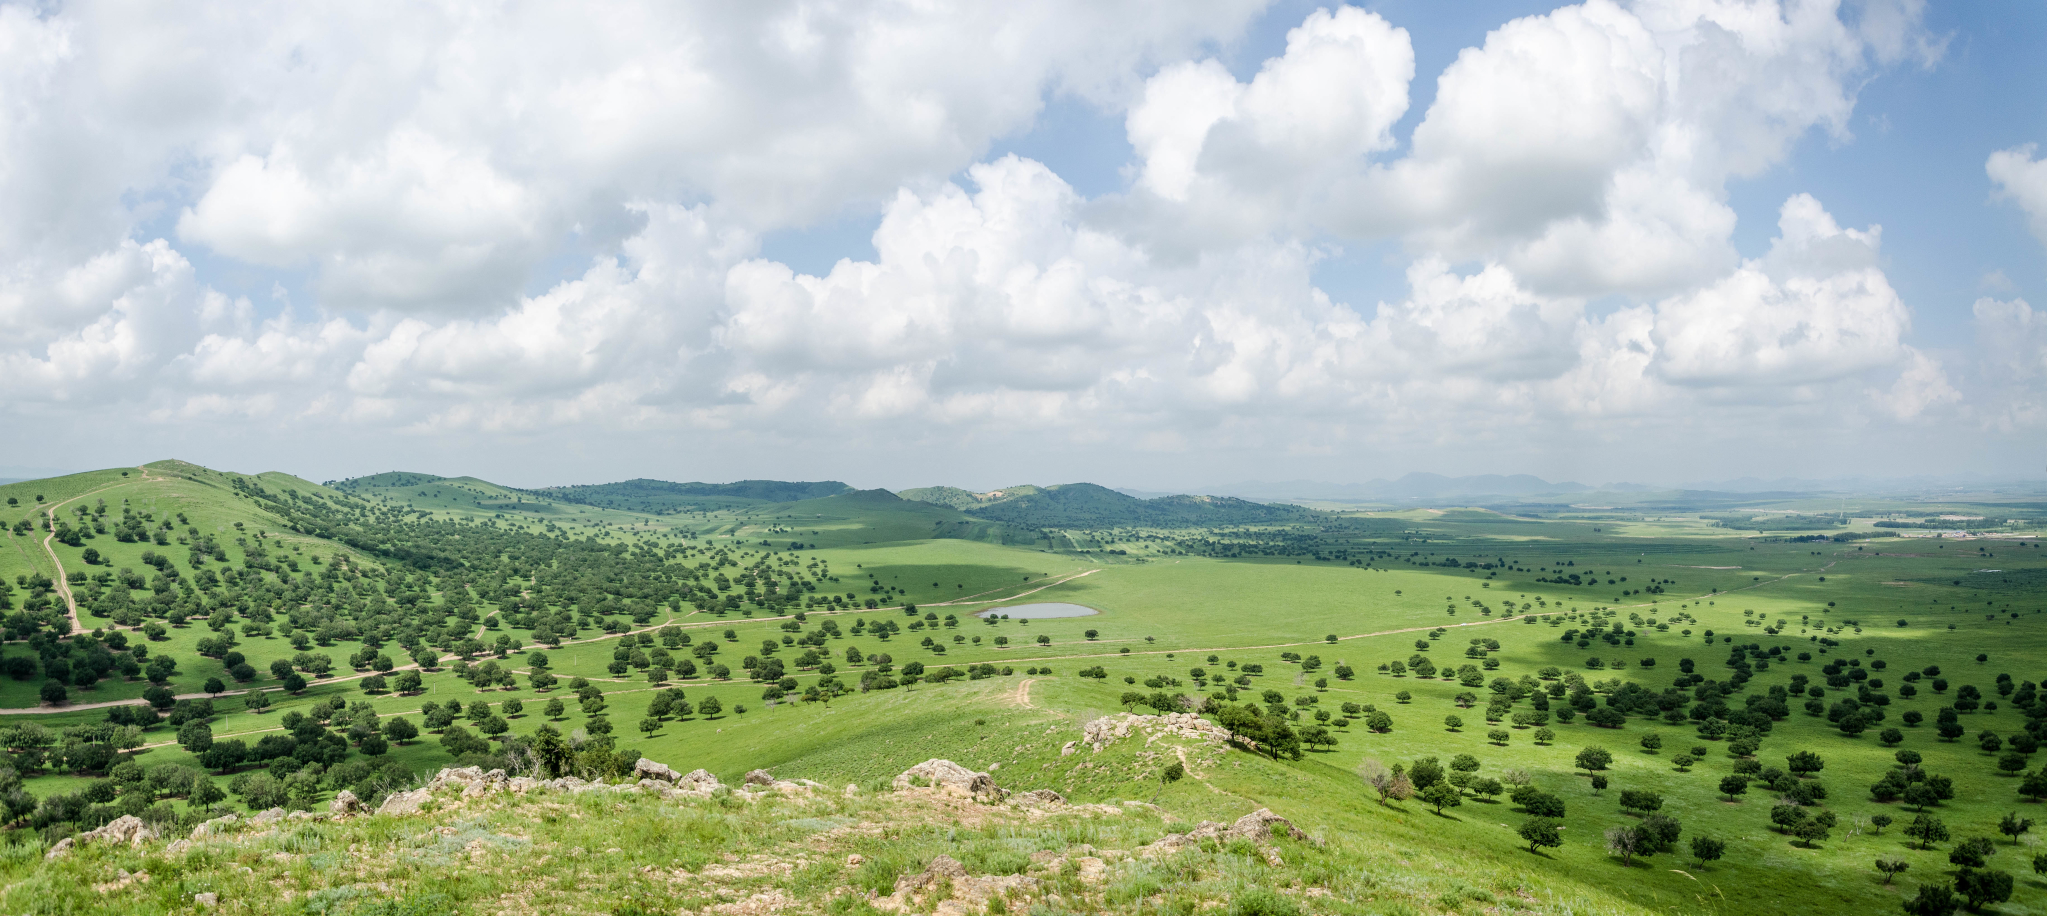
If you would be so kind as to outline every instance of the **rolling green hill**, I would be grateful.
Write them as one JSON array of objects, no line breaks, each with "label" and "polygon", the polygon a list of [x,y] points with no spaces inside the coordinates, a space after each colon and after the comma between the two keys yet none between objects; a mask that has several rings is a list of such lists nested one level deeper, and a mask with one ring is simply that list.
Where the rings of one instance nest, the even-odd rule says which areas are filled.
[{"label": "rolling green hill", "polygon": [[896,494],[905,499],[944,505],[964,511],[980,508],[1006,500],[1043,493],[1045,489],[1030,485],[1018,485],[978,494],[961,488],[946,486],[916,488],[900,491]]},{"label": "rolling green hill", "polygon": [[959,539],[1004,544],[1036,544],[1036,536],[1003,523],[976,518],[948,507],[902,498],[884,489],[854,491],[757,510],[780,520],[802,540],[822,546],[833,547],[931,539]]},{"label": "rolling green hill", "polygon": [[345,492],[353,492],[372,489],[416,487],[441,481],[446,478],[435,475],[411,472],[392,471],[339,481],[329,481],[328,485]]},{"label": "rolling green hill", "polygon": [[763,480],[745,480],[721,484],[695,482],[679,483],[640,478],[611,484],[548,487],[525,491],[535,496],[566,502],[649,513],[722,509],[765,503],[786,503],[829,496],[850,491],[851,487],[838,481],[798,482]]},{"label": "rolling green hill", "polygon": [[974,516],[1028,528],[1107,528],[1128,526],[1162,528],[1250,524],[1270,524],[1310,520],[1316,512],[1289,505],[1270,505],[1229,497],[1181,495],[1140,499],[1095,484],[1079,483],[1046,487],[1022,486],[979,494],[951,487],[922,488],[902,491],[903,498],[954,507]]},{"label": "rolling green hill", "polygon": [[[900,853],[880,892],[948,847],[983,872],[1092,845],[1107,870],[1015,904],[1048,912],[1482,913],[1874,913],[1969,878],[1949,856],[1974,852],[2014,884],[1999,913],[2039,912],[2047,886],[2031,874],[2047,715],[2037,661],[2047,654],[2047,556],[2033,534],[1949,540],[1888,535],[1857,518],[1856,538],[1745,537],[1697,518],[1543,519],[1472,510],[1275,514],[1273,523],[1067,529],[1102,551],[1056,550],[1029,527],[983,516],[992,510],[1093,517],[1286,509],[1130,498],[1079,485],[986,500],[970,512],[875,490],[668,515],[557,501],[470,478],[395,474],[328,488],[284,473],[240,474],[164,462],[0,486],[0,750],[0,903],[11,911],[191,912],[195,892],[220,893],[224,912],[489,912],[506,893],[540,894],[550,912],[705,912],[774,889],[791,899],[761,911],[866,913],[870,897],[827,899],[849,879],[843,855]],[[232,810],[321,809],[343,789],[374,802],[449,764],[620,778],[640,754],[734,782],[757,767],[833,790],[750,802],[556,794],[447,805],[421,818],[310,822],[186,848],[98,846],[46,863],[51,844],[131,814],[171,837]],[[1002,785],[1113,806],[1036,816],[999,807],[935,811],[875,785],[932,756],[993,772]],[[1202,844],[1189,866],[1118,854],[1204,819],[1226,822],[1266,806],[1327,844]],[[1180,732],[1068,747],[1097,716],[1194,710],[1239,736],[1233,745],[1185,742]],[[705,884],[710,849],[789,860],[750,885]],[[1031,620],[1006,612],[1037,601],[1084,605],[1093,616]],[[1397,766],[1424,795],[1380,794],[1361,776]],[[1904,831],[1933,818],[1949,835],[1928,847]],[[492,850],[531,850],[490,869],[467,866]],[[1609,848],[1654,827],[1677,842]],[[1871,867],[1880,858],[1909,868],[1892,882]],[[594,845],[623,831],[666,840]],[[1185,779],[1160,781],[1184,752]]]}]

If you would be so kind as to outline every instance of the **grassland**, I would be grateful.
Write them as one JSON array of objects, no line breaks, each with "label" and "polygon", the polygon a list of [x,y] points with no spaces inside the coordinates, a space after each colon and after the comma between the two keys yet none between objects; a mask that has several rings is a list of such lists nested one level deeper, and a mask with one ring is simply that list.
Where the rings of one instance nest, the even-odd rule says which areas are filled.
[{"label": "grassland", "polygon": [[[1955,840],[1994,835],[2003,815],[2038,816],[1976,736],[2025,734],[2032,719],[1996,686],[2047,680],[2047,560],[2029,535],[1961,540],[1890,537],[1861,517],[1846,540],[1763,537],[1671,513],[1595,519],[1526,517],[1485,510],[1328,513],[1312,524],[1203,529],[1126,527],[1039,533],[869,494],[655,515],[556,501],[470,479],[393,479],[329,488],[281,475],[258,475],[266,484],[418,518],[659,551],[679,568],[713,555],[819,571],[818,583],[860,600],[845,610],[746,607],[728,614],[669,605],[625,635],[589,630],[547,652],[551,672],[599,686],[620,745],[682,768],[706,767],[729,781],[756,767],[833,784],[869,785],[931,756],[990,768],[1012,789],[1055,788],[1085,802],[1152,797],[1153,763],[1059,752],[1088,719],[1119,711],[1147,679],[1176,679],[1168,691],[1218,702],[1226,685],[1193,686],[1192,669],[1246,676],[1240,702],[1276,689],[1304,719],[1357,702],[1391,715],[1390,732],[1335,728],[1336,746],[1281,761],[1234,749],[1196,779],[1166,787],[1159,802],[1169,819],[1225,818],[1267,805],[1325,836],[1346,838],[1350,869],[1400,893],[1353,893],[1354,911],[1460,911],[1495,907],[1523,885],[1565,910],[1890,912],[1920,885],[1945,881]],[[1885,719],[1852,738],[1794,698],[1761,741],[1757,761],[1779,767],[1794,750],[1818,752],[1835,830],[1811,848],[1772,828],[1774,794],[1759,786],[1732,802],[1717,787],[1738,765],[1726,741],[1700,738],[1691,724],[1630,715],[1619,729],[1552,721],[1555,741],[1538,745],[1530,728],[1484,722],[1486,688],[1380,671],[1420,653],[1445,669],[1466,663],[1471,639],[1498,641],[1484,679],[1538,677],[1549,667],[1594,681],[1665,691],[1681,679],[1680,659],[1717,684],[1728,681],[1733,646],[1781,649],[1727,701],[1733,709],[1800,674],[1823,687],[1822,665],[1851,658],[1883,684]],[[934,668],[995,665],[997,676],[794,701],[826,675],[790,667],[798,690],[775,704],[733,664],[735,679],[671,678],[694,703],[717,696],[726,713],[664,720],[650,735],[635,730],[657,692],[640,670],[609,670],[621,639],[671,626],[720,645],[728,662],[768,641],[817,633],[829,619],[840,635],[821,637],[847,685],[875,666],[844,662],[847,648]],[[217,472],[172,464],[0,486],[24,514],[104,500],[222,535],[261,533],[272,554],[399,572],[401,559],[296,532]],[[1380,805],[1355,774],[1367,759],[1390,763],[1472,754],[1486,777],[1521,769],[1568,806],[1564,845],[1532,855],[1515,833],[1527,815],[1471,795],[1440,816],[1417,799]],[[568,689],[479,689],[445,669],[429,671],[418,695],[363,694],[348,667],[257,714],[224,700],[217,738],[279,732],[283,715],[338,695],[371,704],[381,716],[416,715],[424,702],[523,701],[511,733],[589,725],[572,698],[558,723],[539,710]],[[1655,790],[1686,833],[1723,839],[1727,856],[1701,869],[1679,851],[1624,866],[1602,848],[1603,830],[1636,820],[1617,806],[1622,789]],[[1958,791],[1935,809],[1955,838],[1930,850],[1911,849],[1899,829],[1917,813],[1867,792],[1894,764],[1877,733],[1891,727]],[[100,720],[105,711],[75,705],[140,697],[146,682],[113,678],[75,696],[72,710],[37,709],[34,682],[0,679],[0,702],[54,728]],[[2001,842],[1991,865],[2019,876],[2007,914],[2047,910],[2047,887],[2031,874],[2037,833]],[[1099,608],[1095,618],[981,622],[968,615],[1024,594]],[[210,630],[187,625],[153,646],[181,661],[172,688],[187,695],[222,669],[192,649]],[[53,575],[39,528],[0,547],[0,575]],[[1968,685],[1990,702],[1961,716],[1962,740],[1939,740],[1934,719]],[[1612,750],[1611,786],[1597,792],[1572,761],[1592,745]],[[420,771],[452,760],[429,734],[388,754]],[[135,755],[146,764],[195,762],[159,727]],[[246,638],[239,647],[259,671],[295,651],[284,638]],[[51,773],[23,783],[38,797],[78,791],[94,777]],[[107,568],[140,567],[143,545],[97,538]],[[1599,622],[1632,634],[1584,649],[1559,637]],[[1903,675],[1932,666],[1951,687],[1902,696]],[[1878,856],[1902,857],[1912,869],[1889,885],[1870,866]],[[535,645],[533,630],[504,623],[481,631]],[[82,547],[51,545],[64,570],[82,569]],[[930,626],[876,639],[872,622],[926,623]],[[1709,752],[1682,773],[1671,760],[1695,745]],[[345,640],[321,650],[341,659],[360,647]],[[519,674],[531,670],[518,651],[501,662]],[[1880,813],[1898,821],[1878,834],[1867,819]],[[1651,733],[1664,739],[1654,754],[1639,745]],[[1320,659],[1309,671],[1285,653]],[[1827,704],[1857,691],[1828,688]]]}]

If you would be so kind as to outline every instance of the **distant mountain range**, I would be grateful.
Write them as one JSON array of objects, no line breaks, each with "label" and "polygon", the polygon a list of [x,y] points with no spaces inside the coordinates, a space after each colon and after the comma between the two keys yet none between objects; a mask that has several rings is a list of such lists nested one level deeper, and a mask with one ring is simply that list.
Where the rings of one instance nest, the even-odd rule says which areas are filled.
[{"label": "distant mountain range", "polygon": [[1245,482],[1203,489],[1207,493],[1259,500],[1287,500],[1291,499],[1344,501],[1421,499],[1472,496],[1516,496],[1581,493],[1599,489],[1575,482],[1552,483],[1531,475],[1480,475],[1453,477],[1429,473],[1411,473],[1394,480],[1377,479],[1355,484],[1335,484],[1311,481]]},{"label": "distant mountain range", "polygon": [[0,465],[0,484],[64,476],[75,472],[71,470],[46,467]]},{"label": "distant mountain range", "polygon": [[852,492],[854,488],[840,481],[803,482],[799,481],[743,480],[729,483],[673,482],[641,478],[616,483],[535,488],[527,491],[537,496],[575,503],[647,512],[717,508],[750,503],[785,503],[831,496]]},{"label": "distant mountain range", "polygon": [[[1618,481],[1594,485],[1573,481],[1553,482],[1528,474],[1451,476],[1412,472],[1398,478],[1344,484],[1309,480],[1247,481],[1180,492],[1105,487],[1090,483],[1015,486],[980,492],[949,486],[911,488],[888,497],[957,511],[950,521],[918,515],[926,524],[971,528],[985,521],[1026,529],[1132,526],[1171,527],[1288,522],[1308,517],[1297,502],[1459,505],[1608,502],[1612,505],[1704,506],[1741,503],[1763,497],[1792,498],[1820,495],[1952,496],[1962,491],[2047,494],[2047,482],[1998,480],[1977,475],[1822,479],[1749,477],[1663,486]],[[500,490],[504,493],[611,509],[665,514],[755,508],[858,494],[879,496],[888,490],[859,490],[841,481],[742,480],[725,483],[677,482],[641,478],[611,483]],[[435,482],[472,480],[412,472],[389,472],[327,483],[345,491],[426,486]],[[52,469],[0,466],[0,483],[62,475]]]},{"label": "distant mountain range", "polygon": [[1086,482],[1042,487],[1025,485],[978,493],[954,487],[929,487],[900,491],[901,498],[953,507],[973,517],[1030,528],[1090,528],[1123,525],[1166,527],[1284,521],[1308,516],[1307,511],[1290,505],[1270,505],[1229,496],[1172,494],[1144,498]]},{"label": "distant mountain range", "polygon": [[[523,493],[537,498],[604,508],[655,513],[711,510],[758,504],[789,503],[855,492],[854,488],[840,481],[802,482],[763,480],[744,480],[727,483],[674,482],[641,478],[613,483],[559,486],[522,489],[505,488],[507,492]],[[327,485],[349,492],[391,487],[417,487],[455,478],[412,472],[388,472],[340,481],[329,481]]]},{"label": "distant mountain range", "polygon": [[[1198,488],[1193,492],[1261,501],[1397,502],[1481,499],[1571,498],[1595,494],[1681,494],[1688,497],[1715,495],[1788,495],[1838,493],[1920,493],[1947,488],[2015,487],[2030,490],[2042,487],[2038,482],[2007,483],[1977,476],[1819,479],[1748,477],[1662,486],[1620,481],[1591,485],[1572,481],[1552,482],[1530,475],[1477,475],[1454,477],[1429,473],[1410,473],[1394,480],[1378,479],[1352,484],[1299,480],[1274,482],[1252,481]],[[1156,498],[1167,494],[1125,487],[1118,491],[1135,498]]]}]

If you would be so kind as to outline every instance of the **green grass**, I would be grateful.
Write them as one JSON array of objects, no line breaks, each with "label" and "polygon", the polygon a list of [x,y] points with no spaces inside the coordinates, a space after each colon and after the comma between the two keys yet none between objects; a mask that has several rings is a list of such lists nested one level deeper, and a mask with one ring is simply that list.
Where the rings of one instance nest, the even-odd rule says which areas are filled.
[{"label": "green grass", "polygon": [[[861,669],[842,664],[847,646],[933,666],[996,663],[1014,675],[766,707],[752,682],[675,681],[694,702],[710,695],[748,712],[667,722],[650,737],[635,730],[652,692],[637,670],[618,680],[607,672],[615,637],[571,644],[548,652],[558,677],[587,676],[606,691],[618,742],[683,769],[705,766],[729,781],[759,767],[832,784],[871,784],[931,756],[991,767],[1011,789],[1055,788],[1087,801],[1150,797],[1156,789],[1136,748],[1064,758],[1058,752],[1088,718],[1119,710],[1125,680],[1263,664],[1246,699],[1265,689],[1319,697],[1319,709],[1366,702],[1394,716],[1391,734],[1340,729],[1336,749],[1277,764],[1233,750],[1204,775],[1167,788],[1161,802],[1178,816],[1227,818],[1264,805],[1353,844],[1345,865],[1419,913],[1487,906],[1451,883],[1503,900],[1504,875],[1529,875],[1559,902],[1612,910],[1886,912],[1921,883],[1943,879],[1947,848],[1909,850],[1899,829],[1912,813],[1871,801],[1866,790],[1891,764],[1874,733],[1913,709],[1928,717],[1903,743],[1957,783],[1961,796],[1937,810],[1958,839],[1989,834],[2006,811],[2035,812],[1974,742],[1977,731],[2020,732],[2026,718],[2012,707],[1964,715],[1968,736],[1954,744],[1935,740],[1932,715],[1965,683],[1996,699],[1993,677],[2047,678],[2047,562],[2033,543],[1887,538],[1849,543],[1785,543],[1659,515],[1638,521],[1540,520],[1476,511],[1374,513],[1351,541],[1398,554],[1369,564],[1307,558],[1219,559],[1187,555],[1185,533],[1140,529],[1080,533],[1089,543],[1125,554],[1047,552],[995,532],[933,538],[950,508],[842,496],[783,506],[657,516],[542,501],[464,477],[358,489],[378,504],[482,523],[545,526],[614,543],[721,545],[830,564],[831,590],[958,618],[957,626],[903,632],[886,642],[849,632],[854,619],[912,621],[892,607],[833,614],[845,636],[828,644],[842,680],[856,683]],[[1425,654],[1454,668],[1469,638],[1498,639],[1499,674],[1515,679],[1546,666],[1663,689],[1689,657],[1708,678],[1726,678],[1727,645],[1705,646],[1704,632],[1816,656],[1759,670],[1746,691],[1757,694],[1839,657],[1886,661],[1886,692],[1896,695],[1904,672],[1938,664],[1954,688],[1894,700],[1884,723],[1850,739],[1799,706],[1764,739],[1761,760],[1776,766],[1793,750],[1815,750],[1828,761],[1820,777],[1843,824],[1815,850],[1770,830],[1765,790],[1729,804],[1714,789],[1732,767],[1723,742],[1697,741],[1691,727],[1633,718],[1621,730],[1559,724],[1554,746],[1538,746],[1519,728],[1504,748],[1488,743],[1482,708],[1456,709],[1456,683],[1379,674],[1378,664],[1408,658],[1436,626],[1448,629]],[[1522,767],[1569,805],[1565,846],[1535,857],[1514,836],[1523,814],[1472,798],[1440,818],[1416,801],[1380,807],[1353,774],[1367,757],[1388,762],[1474,754],[1489,774]],[[286,531],[209,470],[162,464],[149,479],[107,471],[0,487],[0,496],[101,499],[165,515],[184,511],[204,531],[242,534],[266,530],[309,570],[345,548]],[[1625,870],[1597,845],[1601,830],[1630,820],[1617,807],[1621,788],[1655,789],[1687,831],[1726,840],[1728,858],[1702,871],[1678,854]],[[686,607],[672,622],[722,645],[726,665],[784,635],[783,616],[693,613]],[[482,690],[435,671],[421,697],[368,697],[383,715],[415,713],[422,701],[523,699],[515,733],[536,730],[547,694]],[[1024,600],[1074,601],[1101,610],[1099,617],[980,623],[972,611],[1083,571]],[[274,728],[282,713],[338,692],[364,699],[353,681],[334,679],[256,715],[223,698],[219,736]],[[1669,625],[1636,624],[1633,645],[1580,649],[1557,638],[1604,607]],[[198,620],[151,647],[180,659],[176,690],[191,692],[220,668],[191,649],[209,630]],[[2019,875],[2019,892],[2000,912],[2040,912],[2046,889],[2029,872],[2036,836],[2016,849],[2003,843],[1993,865]],[[43,566],[40,530],[0,546],[0,573],[12,578]],[[1614,750],[1613,786],[1596,795],[1570,762],[1588,744]],[[259,671],[294,651],[283,639],[244,638],[240,648]],[[172,550],[100,537],[88,542],[118,566],[139,567],[142,550]],[[424,770],[447,760],[430,736],[393,754]],[[145,684],[112,680],[76,697],[81,702],[139,696]],[[1887,888],[1869,863],[1888,853],[1906,857],[1913,869]],[[36,683],[0,680],[0,706],[32,706]],[[1562,563],[1600,582],[1576,587],[1533,581]],[[1850,831],[1849,824],[1883,810],[1899,820],[1881,836]],[[78,788],[77,777],[39,776],[26,786],[40,796]],[[1674,771],[1669,758],[1697,743],[1713,751],[1687,774]],[[34,717],[55,727],[100,719],[103,713],[79,710]],[[1323,670],[1305,676],[1279,653],[1320,656]],[[190,761],[176,746],[148,748],[144,763]],[[328,493],[310,482],[264,474],[265,486]],[[1532,570],[1428,566],[1450,557]],[[1666,739],[1661,754],[1643,754],[1636,742],[1651,731]],[[1590,656],[1629,661],[1621,671],[1587,669]],[[321,650],[342,663],[358,644],[343,642]],[[1056,673],[1034,678],[1023,706],[1018,686],[1039,666]],[[1100,683],[1074,674],[1099,663],[1111,676]],[[1621,594],[1667,578],[1662,594]],[[571,696],[565,731],[585,722]],[[942,656],[917,645],[928,634],[948,648]],[[1329,673],[1340,662],[1358,669],[1350,682]],[[83,549],[56,547],[68,570]],[[1456,733],[1441,724],[1453,711],[1468,723]],[[790,540],[821,547],[787,552]]]},{"label": "green grass", "polygon": [[[1108,815],[1090,809],[1039,815],[910,793],[862,792],[850,796],[834,792],[746,801],[730,796],[672,802],[638,795],[536,793],[459,801],[445,797],[426,815],[238,830],[170,854],[161,842],[138,848],[100,844],[46,864],[37,845],[16,845],[0,858],[0,903],[14,912],[150,914],[193,911],[195,894],[215,894],[218,913],[371,913],[526,912],[606,914],[700,911],[725,903],[786,897],[802,912],[875,913],[866,895],[887,895],[899,877],[918,874],[939,855],[954,857],[974,875],[1029,875],[1034,885],[1004,902],[1007,912],[1193,912],[1263,903],[1261,912],[1374,913],[1458,912],[1512,901],[1580,913],[1624,916],[1650,912],[1599,889],[1498,864],[1408,849],[1401,829],[1385,835],[1326,832],[1315,842],[1275,841],[1276,865],[1249,843],[1210,844],[1158,861],[1127,857],[1127,852],[1188,825],[1178,806]],[[1078,869],[1084,855],[1108,859],[1103,880],[1088,880]],[[148,873],[147,882],[122,882],[122,874]]]}]

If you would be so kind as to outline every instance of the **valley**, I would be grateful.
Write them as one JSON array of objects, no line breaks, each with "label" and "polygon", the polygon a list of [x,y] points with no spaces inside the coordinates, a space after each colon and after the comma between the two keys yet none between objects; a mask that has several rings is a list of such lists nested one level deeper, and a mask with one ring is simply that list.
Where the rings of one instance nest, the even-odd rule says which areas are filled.
[{"label": "valley", "polygon": [[[41,848],[128,814],[172,833],[228,811],[323,810],[344,789],[372,805],[447,766],[621,778],[643,757],[736,783],[753,769],[830,786],[874,786],[931,757],[989,772],[1011,791],[1053,789],[1074,803],[1152,803],[1137,834],[1270,808],[1328,843],[1322,878],[1288,866],[1289,904],[1310,912],[1464,912],[1510,907],[1601,912],[1886,911],[1971,867],[2012,877],[2000,913],[2042,910],[2032,819],[2047,788],[2038,746],[2046,735],[2047,565],[2027,505],[1875,501],[1788,529],[1803,506],[1777,501],[1744,516],[1661,505],[1586,510],[1565,506],[1311,508],[1182,497],[1142,500],[1090,485],[1015,488],[994,499],[942,488],[898,494],[831,483],[629,484],[524,491],[472,479],[396,473],[330,483],[165,463],[1,485],[8,544],[0,548],[0,702],[10,911],[27,910]],[[1178,781],[1150,746],[1071,751],[1089,721],[1189,711],[1233,735]],[[1876,523],[1944,514],[1996,521],[1956,538]],[[1083,617],[1003,618],[1001,607],[1052,602],[1096,611]],[[1128,898],[1132,912],[1184,898]],[[1872,866],[1880,859],[1905,866],[1893,881]]]}]

